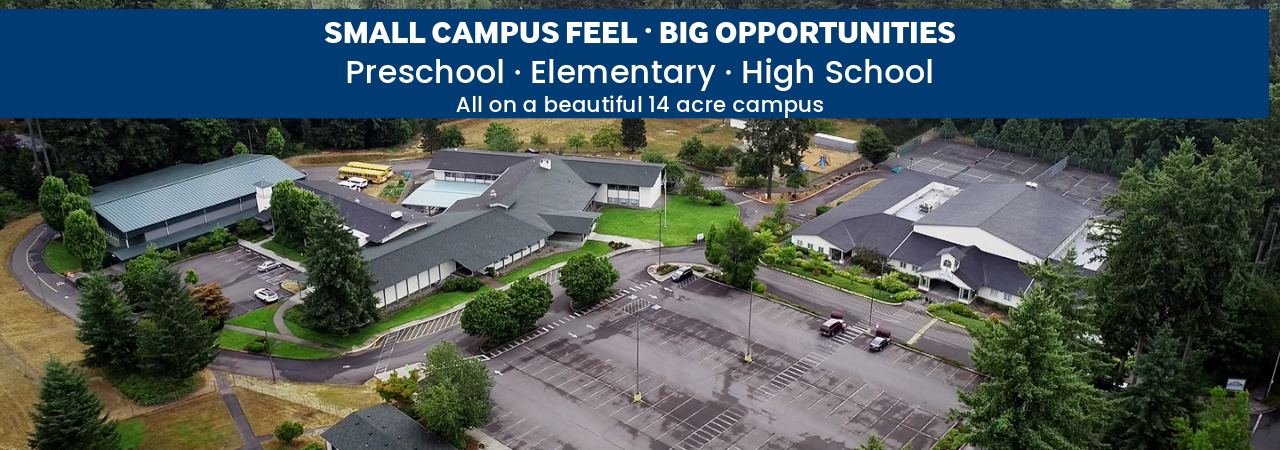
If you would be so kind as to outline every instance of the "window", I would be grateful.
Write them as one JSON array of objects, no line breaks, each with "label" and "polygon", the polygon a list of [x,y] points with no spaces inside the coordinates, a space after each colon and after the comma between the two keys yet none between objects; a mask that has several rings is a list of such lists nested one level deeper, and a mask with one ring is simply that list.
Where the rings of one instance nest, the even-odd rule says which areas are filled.
[{"label": "window", "polygon": [[607,194],[607,203],[629,206],[640,206],[639,186],[625,186],[608,184],[606,188]]}]

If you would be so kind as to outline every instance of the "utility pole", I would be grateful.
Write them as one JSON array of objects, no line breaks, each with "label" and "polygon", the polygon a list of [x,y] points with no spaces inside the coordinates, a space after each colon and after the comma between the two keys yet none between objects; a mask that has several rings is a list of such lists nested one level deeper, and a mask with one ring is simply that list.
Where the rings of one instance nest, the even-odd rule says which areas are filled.
[{"label": "utility pole", "polygon": [[743,358],[744,362],[749,363],[753,362],[751,333],[753,317],[753,307],[755,295],[752,293],[748,292],[749,300],[748,325],[747,330],[747,344],[746,351]]},{"label": "utility pole", "polygon": [[271,347],[272,343],[265,328],[266,328],[266,324],[264,319],[264,325],[263,336],[266,343],[266,352],[272,377],[272,383],[274,384],[277,382],[273,359],[271,352]]},{"label": "utility pole", "polygon": [[1263,400],[1269,398],[1271,389],[1274,384],[1276,376],[1276,369],[1280,367],[1280,351],[1278,351],[1276,361],[1273,367],[1273,373],[1270,381],[1264,395]]}]

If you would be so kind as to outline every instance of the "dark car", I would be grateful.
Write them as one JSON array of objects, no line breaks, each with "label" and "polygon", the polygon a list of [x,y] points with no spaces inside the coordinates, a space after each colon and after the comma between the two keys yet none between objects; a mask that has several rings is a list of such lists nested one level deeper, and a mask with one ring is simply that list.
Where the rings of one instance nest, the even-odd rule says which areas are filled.
[{"label": "dark car", "polygon": [[691,268],[687,266],[682,266],[673,272],[670,278],[673,282],[680,282],[685,280],[692,276],[693,272]]},{"label": "dark car", "polygon": [[820,327],[820,335],[828,337],[834,336],[842,332],[846,329],[847,325],[843,318],[843,313],[832,312],[829,319],[825,320]]},{"label": "dark car", "polygon": [[868,344],[868,350],[872,352],[879,352],[888,347],[891,342],[891,334],[889,330],[883,329],[877,327],[875,331],[875,337]]}]

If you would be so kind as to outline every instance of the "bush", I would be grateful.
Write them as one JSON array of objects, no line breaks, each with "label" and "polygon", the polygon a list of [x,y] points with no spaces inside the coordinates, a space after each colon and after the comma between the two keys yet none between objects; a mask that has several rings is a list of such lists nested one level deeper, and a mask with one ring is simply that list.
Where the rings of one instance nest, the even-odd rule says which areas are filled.
[{"label": "bush", "polygon": [[173,402],[186,396],[198,389],[200,385],[200,379],[198,375],[185,379],[178,379],[163,377],[149,377],[137,374],[124,374],[106,373],[107,377],[112,383],[123,395],[142,406],[153,406]]},{"label": "bush", "polygon": [[910,285],[918,283],[918,278],[914,275],[908,274],[904,272],[891,271],[891,276],[901,281]]},{"label": "bush", "polygon": [[474,292],[480,289],[484,284],[474,277],[466,277],[464,278],[451,278],[446,280],[441,286],[441,290],[445,292],[453,292],[457,291],[468,292]]},{"label": "bush", "polygon": [[223,249],[229,247],[237,242],[237,238],[224,228],[217,228],[212,232],[197,239],[189,243],[185,247],[186,251],[190,254],[209,252]]},{"label": "bush", "polygon": [[821,205],[816,208],[816,215],[821,215],[831,210],[833,208],[825,205]]},{"label": "bush", "polygon": [[851,265],[846,268],[845,273],[847,273],[850,278],[857,278],[861,277],[865,273],[865,269],[861,266],[855,265]]},{"label": "bush", "polygon": [[929,306],[929,311],[936,314],[940,311],[945,311],[960,317],[977,320],[981,320],[981,316],[976,312],[962,304],[958,303],[949,303],[945,304],[934,304]]},{"label": "bush", "polygon": [[266,338],[261,336],[256,338],[252,341],[245,345],[244,350],[253,353],[265,353],[268,349],[268,343]]},{"label": "bush", "polygon": [[757,176],[752,176],[750,177],[741,177],[735,180],[735,184],[737,187],[748,188],[760,188],[764,186],[766,182],[765,178]]},{"label": "bush", "polygon": [[660,275],[665,275],[677,269],[677,266],[670,264],[663,264],[656,269],[656,272]]},{"label": "bush", "polygon": [[239,221],[236,225],[236,234],[240,236],[246,236],[255,234],[262,229],[257,220],[251,218]]},{"label": "bush", "polygon": [[767,286],[762,282],[753,280],[752,291],[758,294],[764,294],[767,290]]},{"label": "bush", "polygon": [[303,434],[303,426],[298,422],[286,420],[280,423],[274,430],[274,436],[280,441],[287,444],[291,444],[293,440],[297,438]]},{"label": "bush", "polygon": [[871,282],[872,286],[878,289],[894,294],[911,289],[908,284],[894,277],[888,276],[883,276],[873,279]]},{"label": "bush", "polygon": [[630,247],[630,244],[625,243],[616,241],[609,241],[608,246],[613,250],[619,250],[625,248]]},{"label": "bush", "polygon": [[893,294],[893,298],[898,301],[904,301],[918,299],[923,295],[919,291],[910,289]]},{"label": "bush", "polygon": [[722,192],[718,191],[704,191],[703,198],[712,206],[719,206],[725,204],[727,201],[727,197]]},{"label": "bush", "polygon": [[314,442],[312,442],[307,444],[302,450],[325,450],[325,448],[322,444]]}]

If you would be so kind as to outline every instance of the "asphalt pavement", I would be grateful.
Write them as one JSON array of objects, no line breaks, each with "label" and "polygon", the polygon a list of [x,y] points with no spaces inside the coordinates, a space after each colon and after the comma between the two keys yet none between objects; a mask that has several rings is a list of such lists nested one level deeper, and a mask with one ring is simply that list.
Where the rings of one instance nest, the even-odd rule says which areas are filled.
[{"label": "asphalt pavement", "polygon": [[78,324],[79,320],[78,315],[79,311],[78,302],[80,295],[79,290],[62,275],[53,273],[43,261],[43,251],[48,242],[54,238],[55,232],[44,224],[39,224],[22,239],[10,256],[10,271],[30,295],[65,315]]},{"label": "asphalt pavement", "polygon": [[305,278],[301,273],[283,265],[267,272],[257,272],[257,266],[268,258],[237,245],[220,251],[198,256],[178,263],[174,269],[182,275],[188,270],[193,270],[199,277],[199,284],[217,283],[232,304],[231,316],[235,317],[267,305],[256,298],[254,293],[257,289],[266,288],[275,291],[282,301],[290,295],[288,291],[281,288],[280,283],[288,279],[301,280]]}]

